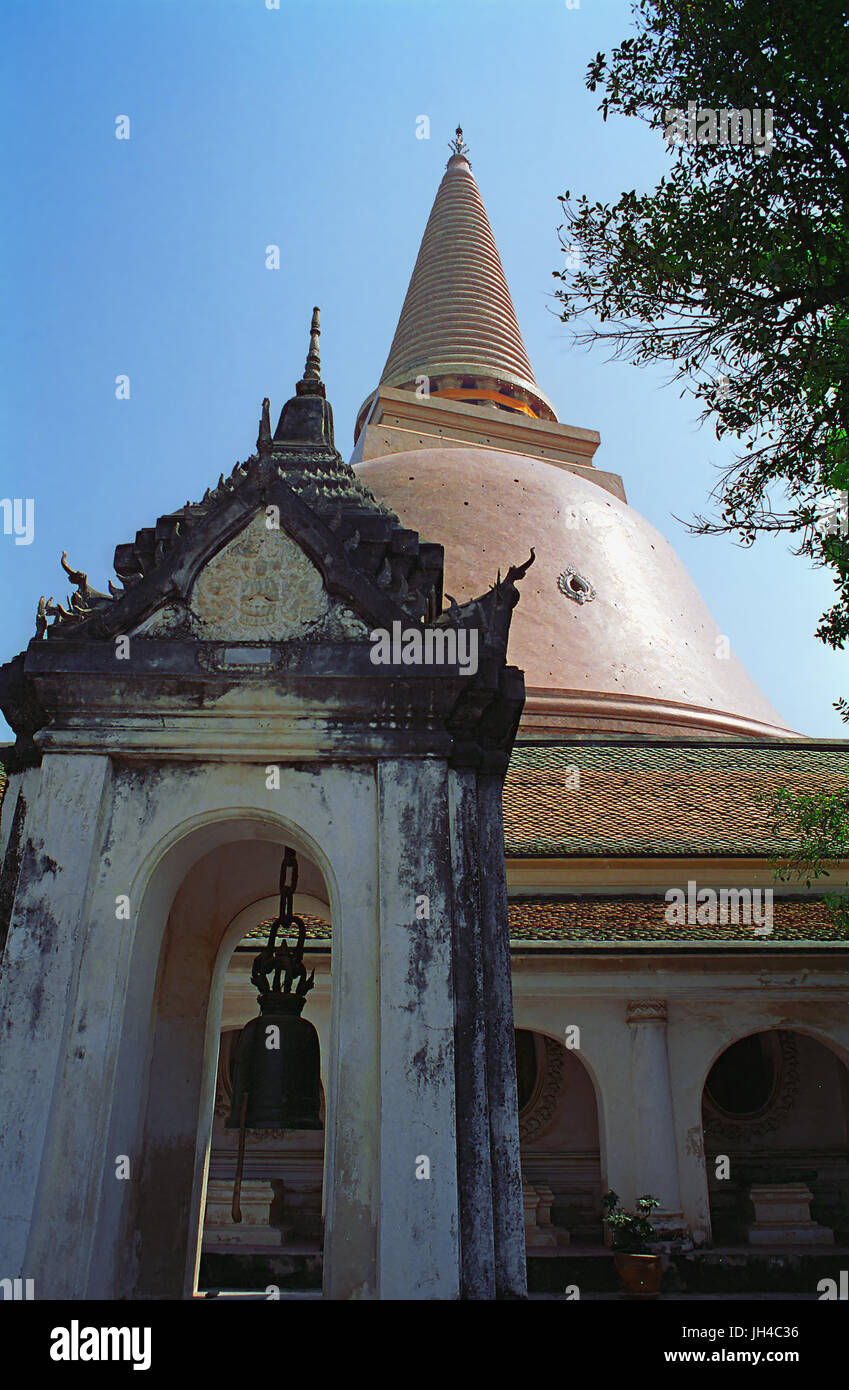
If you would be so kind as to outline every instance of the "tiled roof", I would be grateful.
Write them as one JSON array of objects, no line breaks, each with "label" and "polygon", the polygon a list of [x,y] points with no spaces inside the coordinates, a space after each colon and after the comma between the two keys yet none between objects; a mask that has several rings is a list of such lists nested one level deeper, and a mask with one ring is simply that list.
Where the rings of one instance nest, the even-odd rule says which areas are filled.
[{"label": "tiled roof", "polygon": [[[767,833],[766,808],[757,799],[781,785],[801,791],[845,785],[849,769],[849,743],[807,744],[796,742],[723,743],[599,742],[527,743],[515,746],[504,788],[505,847],[509,857],[528,857],[653,855],[700,856],[730,855],[768,857],[779,847]],[[318,918],[306,918],[309,936],[330,928]],[[0,767],[0,801],[5,779]]]},{"label": "tiled roof", "polygon": [[849,774],[849,741],[829,744],[779,740],[741,743],[633,741],[516,744],[512,755],[504,792],[505,841],[508,856],[525,857],[655,855],[710,855],[769,856],[779,847],[767,832],[767,807],[757,800],[781,785],[798,790],[841,787]]},{"label": "tiled roof", "polygon": [[[606,898],[585,896],[581,898],[532,898],[509,901],[510,938],[514,943],[524,941],[579,942],[593,944],[604,942],[674,941],[684,944],[715,940],[748,941],[757,946],[776,941],[837,941],[849,939],[849,933],[840,934],[832,923],[822,900],[776,899],[773,903],[772,934],[768,937],[755,937],[753,925],[672,926],[665,921],[666,902],[657,898]],[[331,942],[332,925],[326,919],[303,914],[307,940]],[[242,944],[258,946],[266,939],[270,920],[246,932]]]},{"label": "tiled roof", "polygon": [[[304,922],[306,930],[306,940],[312,940],[331,939],[331,924],[327,920],[315,915],[300,913],[299,915]],[[267,940],[269,929],[272,923],[272,919],[267,919],[249,930],[242,939],[242,944],[259,946]],[[290,939],[295,933],[289,933]]]},{"label": "tiled roof", "polygon": [[838,931],[821,900],[774,900],[772,906],[772,933],[767,936],[755,936],[755,925],[670,925],[665,921],[666,902],[656,898],[605,899],[585,898],[511,900],[509,907],[511,941],[579,941],[583,943],[657,941],[663,940],[694,944],[706,941],[746,941],[759,947],[777,941],[849,941],[849,930]]}]

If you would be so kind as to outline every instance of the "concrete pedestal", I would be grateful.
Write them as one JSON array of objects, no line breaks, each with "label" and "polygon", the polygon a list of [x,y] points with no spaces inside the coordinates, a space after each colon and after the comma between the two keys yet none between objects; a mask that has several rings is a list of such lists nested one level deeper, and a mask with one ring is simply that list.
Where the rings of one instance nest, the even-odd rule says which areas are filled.
[{"label": "concrete pedestal", "polygon": [[539,1183],[532,1184],[523,1180],[522,1188],[526,1247],[530,1250],[545,1247],[561,1247],[568,1246],[570,1242],[569,1232],[554,1227],[552,1223],[551,1212],[554,1201],[554,1192],[547,1185]]},{"label": "concrete pedestal", "polygon": [[830,1245],[834,1243],[833,1231],[811,1220],[810,1205],[813,1195],[805,1183],[797,1183],[752,1185],[749,1194],[755,1209],[755,1222],[748,1230],[748,1244],[764,1246],[780,1246],[789,1244]]},{"label": "concrete pedestal", "polygon": [[269,1225],[273,1190],[269,1182],[248,1180],[242,1182],[240,1198],[242,1223],[233,1223],[231,1210],[233,1190],[233,1183],[210,1180],[207,1187],[206,1215],[204,1224],[203,1247],[205,1251],[261,1246],[276,1249],[281,1245],[281,1230]]}]

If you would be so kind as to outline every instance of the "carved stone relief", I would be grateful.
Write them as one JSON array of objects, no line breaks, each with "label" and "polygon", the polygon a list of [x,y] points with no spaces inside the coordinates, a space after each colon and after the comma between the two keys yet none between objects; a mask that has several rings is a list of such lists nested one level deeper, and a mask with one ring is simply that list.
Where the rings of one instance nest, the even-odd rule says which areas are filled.
[{"label": "carved stone relief", "polygon": [[704,1098],[705,1129],[710,1138],[734,1141],[763,1137],[774,1133],[780,1129],[792,1110],[798,1097],[800,1080],[797,1036],[790,1031],[778,1030],[777,1035],[778,1044],[777,1073],[775,1088],[766,1109],[750,1118],[746,1117],[735,1118],[720,1110],[706,1091]]},{"label": "carved stone relief", "polygon": [[626,1010],[626,1021],[630,1023],[651,1022],[667,1022],[667,1005],[665,1000],[628,1000]]},{"label": "carved stone relief", "polygon": [[565,1048],[553,1039],[546,1036],[538,1039],[538,1051],[537,1058],[539,1071],[538,1082],[529,1101],[519,1116],[519,1126],[520,1142],[527,1143],[537,1138],[554,1119],[563,1086],[563,1075],[565,1059]]},{"label": "carved stone relief", "polygon": [[196,581],[191,597],[191,609],[204,637],[237,640],[287,640],[307,636],[311,630],[324,625],[332,607],[319,571],[284,531],[267,527],[264,514],[259,514],[206,565]]},{"label": "carved stone relief", "polygon": [[177,636],[251,642],[300,640],[355,640],[369,636],[366,624],[350,609],[327,594],[320,571],[283,529],[267,527],[265,513],[260,511],[251,522],[206,564],[194,583],[187,608],[169,603],[145,620],[133,635],[156,637]]}]

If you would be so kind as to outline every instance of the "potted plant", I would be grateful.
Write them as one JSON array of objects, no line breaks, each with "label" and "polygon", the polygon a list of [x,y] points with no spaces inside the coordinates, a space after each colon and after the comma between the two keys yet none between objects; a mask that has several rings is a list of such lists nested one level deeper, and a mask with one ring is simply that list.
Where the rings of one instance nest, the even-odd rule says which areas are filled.
[{"label": "potted plant", "polygon": [[620,1208],[618,1195],[609,1191],[602,1199],[603,1220],[613,1235],[614,1266],[626,1295],[635,1298],[653,1298],[658,1296],[663,1272],[660,1256],[651,1252],[650,1245],[659,1238],[649,1219],[652,1210],[660,1205],[658,1200],[648,1195],[638,1198],[635,1212],[628,1212]]}]

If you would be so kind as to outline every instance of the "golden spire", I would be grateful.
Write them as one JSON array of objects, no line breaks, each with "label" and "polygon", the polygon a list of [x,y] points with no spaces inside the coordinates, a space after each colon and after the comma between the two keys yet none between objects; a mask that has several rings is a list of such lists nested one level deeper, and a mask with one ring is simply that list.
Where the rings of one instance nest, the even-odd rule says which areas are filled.
[{"label": "golden spire", "polygon": [[[556,421],[554,408],[538,387],[528,359],[488,217],[468,161],[468,150],[458,125],[454,141],[448,142],[452,152],[431,210],[380,384],[388,387],[492,405]],[[373,399],[372,395],[359,412],[357,435]],[[424,379],[428,382],[427,392],[420,391]]]}]

